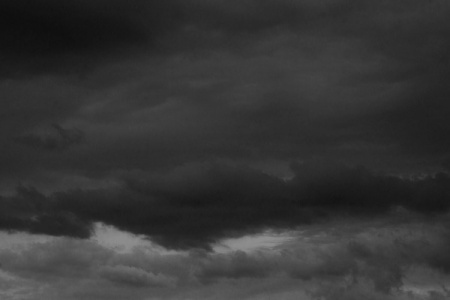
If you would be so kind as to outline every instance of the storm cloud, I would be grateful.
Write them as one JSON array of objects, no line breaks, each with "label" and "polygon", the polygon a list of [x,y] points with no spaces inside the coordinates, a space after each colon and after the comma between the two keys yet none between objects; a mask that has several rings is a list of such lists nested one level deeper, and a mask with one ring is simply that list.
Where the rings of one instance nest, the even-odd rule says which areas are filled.
[{"label": "storm cloud", "polygon": [[296,176],[287,181],[253,170],[220,164],[188,166],[163,177],[153,177],[143,180],[128,177],[122,186],[116,188],[91,190],[72,190],[56,193],[47,197],[32,189],[20,188],[16,197],[2,199],[2,228],[8,230],[22,230],[53,235],[64,235],[76,237],[89,237],[89,229],[98,221],[135,234],[142,234],[166,247],[178,249],[201,248],[210,249],[210,245],[223,238],[242,235],[267,229],[294,229],[299,226],[344,216],[374,217],[401,208],[427,215],[445,214],[450,207],[450,177],[445,173],[413,179],[374,174],[365,169],[323,164],[293,166]]},{"label": "storm cloud", "polygon": [[[87,246],[95,237],[100,223],[152,242],[153,246],[177,253],[167,265],[130,263],[103,249],[94,267],[85,261],[53,261],[45,255],[62,250],[67,245],[49,244],[36,252],[43,253],[44,261],[35,263],[32,252],[1,254],[16,260],[0,273],[0,286],[37,284],[33,273],[49,274],[47,278],[77,278],[80,270],[93,275],[75,287],[71,298],[131,297],[148,300],[148,290],[157,290],[156,297],[177,299],[175,290],[183,289],[193,299],[207,298],[215,287],[233,299],[267,299],[270,295],[264,285],[285,289],[276,298],[325,299],[405,299],[407,293],[420,290],[417,299],[438,299],[445,294],[423,294],[425,287],[408,286],[408,276],[424,278],[407,268],[419,268],[442,277],[449,272],[447,239],[429,241],[425,235],[408,244],[411,253],[385,235],[382,239],[393,243],[374,245],[375,237],[317,250],[314,262],[308,263],[289,251],[259,254],[237,253],[221,256],[213,251],[225,239],[266,232],[299,232],[323,226],[332,230],[340,223],[380,222],[391,217],[448,228],[446,219],[450,208],[450,124],[449,120],[450,4],[444,0],[329,0],[325,1],[299,0],[188,0],[184,1],[104,0],[6,0],[0,2],[0,230],[12,235],[44,236],[53,241],[69,241],[82,253],[97,252],[96,246]],[[262,292],[246,295],[239,291],[251,286]],[[58,291],[29,299],[59,298]],[[315,289],[317,281],[330,286]],[[323,243],[311,236],[314,246]],[[107,296],[101,290],[111,289]]]},{"label": "storm cloud", "polygon": [[[444,1],[409,1],[407,5],[400,1],[329,1],[319,4],[308,1],[117,1],[54,1],[3,1],[2,31],[5,72],[0,89],[4,99],[2,127],[5,132],[2,148],[12,173],[19,172],[18,180],[35,171],[37,159],[42,162],[39,167],[47,172],[107,173],[125,169],[173,168],[184,163],[217,157],[246,162],[252,165],[273,160],[288,164],[292,161],[316,158],[340,160],[383,170],[407,172],[437,171],[448,159],[447,89],[448,65],[448,4]],[[30,134],[54,122],[64,128],[77,128],[86,134],[87,146],[70,156],[48,157],[11,146],[10,137],[30,141]]]}]

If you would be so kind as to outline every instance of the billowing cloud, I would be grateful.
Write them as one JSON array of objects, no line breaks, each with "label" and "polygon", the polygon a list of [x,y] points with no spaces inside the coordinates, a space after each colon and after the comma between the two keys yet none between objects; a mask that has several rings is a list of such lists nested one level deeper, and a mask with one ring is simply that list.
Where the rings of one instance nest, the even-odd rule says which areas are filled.
[{"label": "billowing cloud", "polygon": [[448,252],[448,228],[440,223],[411,216],[402,220],[398,214],[381,219],[365,221],[358,218],[304,227],[294,235],[292,239],[274,248],[261,249],[249,252],[237,251],[226,253],[209,253],[200,251],[182,252],[160,252],[146,246],[138,246],[130,252],[120,253],[103,247],[94,242],[61,238],[51,241],[27,245],[24,249],[0,250],[2,269],[0,275],[6,291],[19,296],[18,287],[22,287],[23,299],[43,299],[48,296],[70,299],[83,297],[87,299],[120,298],[133,297],[137,299],[147,299],[149,294],[158,299],[179,299],[184,296],[199,299],[226,299],[233,296],[243,299],[264,299],[278,296],[282,299],[323,299],[330,300],[357,297],[373,299],[444,299],[450,275],[443,260],[436,264],[436,257],[444,257]]},{"label": "billowing cloud", "polygon": [[108,189],[88,190],[72,190],[56,193],[47,197],[32,189],[20,188],[17,196],[2,199],[2,221],[4,229],[81,237],[88,237],[94,222],[102,222],[136,234],[144,234],[164,246],[171,248],[207,248],[218,239],[268,228],[282,228],[287,229],[329,218],[348,215],[369,217],[379,215],[399,207],[426,214],[446,213],[450,204],[449,177],[445,173],[413,179],[374,174],[363,168],[352,168],[338,165],[318,164],[293,166],[296,176],[287,181],[251,169],[225,165],[219,163],[187,166],[164,176],[151,176],[147,178],[136,178],[136,174],[126,179],[122,186]]},{"label": "billowing cloud", "polygon": [[[0,286],[8,290],[1,297],[38,300],[45,299],[263,299],[420,299],[433,300],[445,297],[445,292],[410,270],[419,268],[445,279],[449,272],[448,243],[445,238],[432,240],[422,235],[417,241],[395,242],[386,234],[380,242],[370,233],[368,241],[360,238],[327,244],[309,235],[314,246],[266,253],[237,252],[223,255],[212,253],[216,243],[227,237],[238,237],[266,230],[307,230],[326,226],[332,233],[339,222],[376,222],[393,216],[448,227],[446,216],[450,207],[449,146],[449,62],[450,6],[447,0],[357,0],[263,0],[169,0],[165,1],[107,0],[7,0],[0,2],[0,167],[0,231],[45,235],[65,242],[32,247],[39,257],[30,252],[2,252]],[[87,245],[99,222],[142,237],[174,251],[171,258],[134,252],[134,257],[119,255]],[[102,259],[83,254],[98,251]],[[79,239],[68,247],[66,237]]]}]

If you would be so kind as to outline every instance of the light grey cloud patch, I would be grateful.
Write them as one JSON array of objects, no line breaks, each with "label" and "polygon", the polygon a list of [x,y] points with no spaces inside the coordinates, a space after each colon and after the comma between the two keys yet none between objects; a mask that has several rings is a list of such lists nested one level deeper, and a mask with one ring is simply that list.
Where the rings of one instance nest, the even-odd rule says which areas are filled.
[{"label": "light grey cloud patch", "polygon": [[[346,300],[351,299],[428,300],[444,299],[450,273],[440,267],[444,262],[434,257],[445,257],[448,252],[448,229],[443,225],[414,218],[398,223],[398,216],[393,215],[388,219],[380,219],[368,222],[356,219],[351,222],[348,218],[343,224],[334,221],[308,229],[298,231],[294,239],[275,248],[247,252],[211,253],[199,251],[181,252],[160,252],[146,246],[141,246],[125,253],[120,253],[91,241],[60,238],[48,242],[32,244],[20,251],[0,250],[1,276],[15,279],[9,285],[29,287],[35,294],[42,293],[41,297],[22,297],[28,300],[51,298],[60,299],[147,299],[149,294],[159,299],[185,299],[186,293],[207,292],[191,299],[231,299],[221,296],[221,292],[233,290],[240,299],[298,299],[292,295],[286,298],[268,297],[279,292],[298,291],[310,295],[304,299]],[[423,286],[419,294],[410,292],[412,281],[418,287]]]},{"label": "light grey cloud patch", "polygon": [[118,284],[130,285],[136,287],[174,287],[176,283],[176,279],[162,274],[156,274],[136,267],[123,265],[116,265],[114,266],[105,266],[99,269],[99,273],[101,277]]}]

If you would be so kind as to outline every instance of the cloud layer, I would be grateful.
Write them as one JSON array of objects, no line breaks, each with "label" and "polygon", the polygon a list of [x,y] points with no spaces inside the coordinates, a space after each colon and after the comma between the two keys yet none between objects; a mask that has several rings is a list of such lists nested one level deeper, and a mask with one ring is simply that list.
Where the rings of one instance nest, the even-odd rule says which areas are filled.
[{"label": "cloud layer", "polygon": [[[450,208],[449,77],[450,4],[445,0],[328,0],[324,1],[302,0],[177,0],[155,1],[133,0],[5,0],[0,3],[0,231],[14,233],[44,234],[52,242],[28,246],[22,251],[0,251],[0,297],[9,299],[272,299],[403,299],[439,300],[449,296],[429,278],[446,281],[449,267],[446,217]],[[218,254],[213,251],[221,240],[269,230],[300,232],[317,229],[316,234],[267,252]],[[139,235],[176,252],[164,257],[141,250],[131,255],[122,255],[91,242],[97,223],[108,224],[126,232]],[[379,222],[393,217],[400,222],[407,220],[415,240],[398,239],[392,223],[380,234]],[[367,237],[350,238],[350,229],[338,227],[341,223],[364,227]],[[335,241],[331,236],[337,226],[346,242]],[[370,221],[381,238],[364,226]],[[413,224],[427,224],[426,234]]]},{"label": "cloud layer", "polygon": [[[292,161],[322,158],[364,165],[370,168],[406,172],[426,172],[439,170],[448,160],[448,94],[448,4],[444,1],[410,1],[407,6],[401,1],[361,1],[339,0],[317,4],[310,1],[163,1],[90,1],[41,1],[30,4],[25,1],[3,1],[1,29],[5,47],[1,50],[5,59],[0,89],[3,99],[1,129],[2,165],[8,166],[2,180],[34,181],[46,172],[85,176],[106,176],[122,170],[137,169],[173,168],[180,164],[219,157],[252,165],[274,161],[287,165]],[[51,155],[25,148],[11,142],[18,139],[27,144],[55,144],[36,134],[52,124],[84,132],[86,144],[61,155]]]},{"label": "cloud layer", "polygon": [[120,299],[132,297],[136,299],[184,299],[188,297],[198,299],[228,299],[233,296],[242,299],[269,299],[274,297],[282,299],[371,299],[418,299],[425,300],[446,299],[450,266],[447,254],[449,249],[448,230],[441,222],[449,222],[447,217],[438,222],[408,217],[400,221],[398,215],[372,221],[364,221],[356,219],[307,227],[294,234],[291,240],[272,248],[261,249],[251,252],[235,251],[221,254],[198,251],[165,253],[148,246],[138,246],[130,252],[120,253],[91,241],[83,241],[63,238],[34,244],[22,249],[0,251],[2,266],[0,279],[6,299],[80,299]]},{"label": "cloud layer", "polygon": [[205,248],[222,238],[258,231],[268,228],[291,229],[301,225],[337,217],[352,216],[375,217],[396,209],[402,208],[424,214],[442,214],[447,212],[450,206],[450,177],[444,173],[413,179],[374,174],[363,168],[353,168],[322,163],[293,165],[295,176],[287,181],[251,169],[217,163],[187,166],[164,176],[129,175],[121,186],[107,189],[83,190],[71,190],[46,196],[33,189],[23,187],[18,189],[16,196],[2,199],[1,221],[3,230],[22,230],[30,232],[88,238],[95,222],[101,222],[135,234],[143,234],[164,246],[171,248]]}]

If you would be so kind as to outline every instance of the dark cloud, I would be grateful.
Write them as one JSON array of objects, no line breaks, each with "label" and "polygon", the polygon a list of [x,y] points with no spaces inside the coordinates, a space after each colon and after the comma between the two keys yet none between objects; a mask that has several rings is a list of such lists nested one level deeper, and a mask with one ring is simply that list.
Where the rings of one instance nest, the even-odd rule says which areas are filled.
[{"label": "dark cloud", "polygon": [[[148,297],[148,291],[195,282],[232,290],[231,283],[272,282],[274,277],[307,285],[317,280],[330,282],[330,288],[321,287],[314,293],[295,294],[295,298],[346,299],[403,299],[399,288],[407,279],[405,269],[415,264],[448,275],[449,268],[447,240],[394,241],[377,244],[359,239],[324,250],[257,255],[240,252],[222,256],[208,252],[218,240],[270,229],[314,228],[340,219],[379,220],[395,213],[400,219],[407,215],[448,227],[442,216],[450,210],[449,144],[449,116],[450,6],[446,0],[328,0],[324,1],[302,0],[170,0],[164,1],[108,0],[6,0],[0,2],[0,118],[0,230],[85,238],[90,237],[98,221],[143,236],[170,249],[197,249],[194,255],[172,257],[166,261],[155,255],[150,262],[144,253],[125,258],[103,253],[109,262],[92,257],[95,267],[61,245],[36,249],[43,259],[32,260],[33,253],[3,256],[10,263],[8,269],[32,281],[34,273],[45,274],[43,282],[55,274],[75,278],[84,272],[91,275],[83,285],[95,292],[75,290],[40,298],[93,299],[100,289],[108,289],[110,298],[137,299]],[[229,293],[223,298],[244,299],[249,295]],[[119,291],[137,288],[136,296]],[[69,245],[80,252],[95,250]],[[345,276],[346,284],[334,284]],[[196,293],[185,296],[197,300]],[[440,299],[437,293],[427,298]]]},{"label": "dark cloud", "polygon": [[129,15],[129,9],[140,2],[135,1],[131,4],[121,5],[126,8],[120,12],[120,1],[111,1],[109,7],[103,7],[107,3],[103,1],[67,1],[63,3],[49,0],[35,2],[21,1],[3,1],[1,5],[2,9],[2,31],[4,38],[11,42],[3,51],[8,51],[12,54],[20,53],[52,56],[60,52],[66,52],[88,50],[100,48],[109,44],[115,45],[139,40],[138,27],[133,25]]},{"label": "dark cloud", "polygon": [[[2,178],[8,186],[48,174],[59,174],[62,181],[75,177],[98,179],[123,177],[121,187],[90,189],[69,189],[63,192],[44,195],[32,189],[20,187],[15,196],[1,198],[0,224],[2,229],[88,238],[95,222],[102,222],[133,233],[142,234],[169,248],[207,248],[221,238],[271,228],[291,228],[340,215],[374,216],[401,207],[431,216],[449,210],[449,174],[435,172],[445,166],[449,151],[448,99],[448,23],[444,17],[449,8],[441,0],[425,4],[413,0],[404,9],[401,1],[329,1],[322,5],[309,1],[110,1],[93,1],[36,1],[5,1],[0,4],[0,32],[5,45],[0,51],[6,60],[1,90],[5,100],[1,122]],[[291,164],[292,180],[283,180],[248,167],[232,167],[220,164],[197,166],[193,162],[219,158],[248,166],[273,160],[286,164],[293,160],[308,160],[315,157],[367,165],[369,169],[348,167],[336,164]],[[254,276],[245,268],[228,273],[212,268],[209,272],[225,277]],[[71,73],[85,67],[89,69],[83,78],[64,77],[58,72]],[[8,79],[12,73],[35,74],[37,79]],[[424,172],[422,177],[408,178],[410,170]],[[184,164],[188,165],[165,175],[157,174]],[[402,176],[386,175],[383,171],[400,171]]]},{"label": "dark cloud", "polygon": [[[282,181],[261,173],[221,166],[201,167],[193,166],[162,178],[155,177],[149,181],[129,180],[126,187],[111,191],[76,191],[55,195],[62,211],[72,211],[82,219],[90,221],[97,219],[135,233],[148,234],[157,242],[163,245],[176,248],[205,247],[216,240],[217,236],[223,236],[235,234],[242,230],[256,229],[261,226],[269,226],[284,223],[283,216],[294,214],[293,212],[287,213],[288,208],[280,204],[288,201],[287,194]],[[301,218],[305,213],[299,212],[295,218]],[[123,217],[132,214],[133,218]],[[135,211],[140,206],[139,212]],[[150,218],[154,221],[149,223]]]},{"label": "dark cloud", "polygon": [[0,225],[3,230],[10,231],[24,231],[32,233],[43,233],[56,236],[70,236],[82,238],[88,238],[91,234],[91,226],[82,221],[76,216],[69,212],[64,212],[55,210],[50,200],[42,194],[32,188],[18,187],[15,197],[1,197],[0,200],[1,211],[0,216]]},{"label": "dark cloud", "polygon": [[67,149],[82,142],[84,138],[84,135],[82,131],[78,129],[65,129],[57,124],[53,124],[50,128],[41,132],[32,133],[23,135],[15,138],[15,141],[22,144],[39,149],[54,151],[62,151]]},{"label": "dark cloud", "polygon": [[[408,66],[409,70],[420,72],[439,62],[448,61],[448,57],[443,50],[448,44],[445,38],[449,28],[443,17],[449,8],[443,1],[422,2],[414,0],[404,6],[401,1],[379,2],[343,0],[329,1],[319,4],[308,0],[290,1],[246,1],[198,0],[180,1],[176,0],[162,1],[122,0],[66,1],[42,0],[31,2],[25,0],[15,1],[2,1],[0,30],[5,46],[1,51],[7,60],[3,72],[3,76],[20,75],[31,73],[77,73],[92,69],[96,65],[129,58],[156,54],[161,60],[168,54],[178,53],[189,56],[193,53],[209,53],[222,50],[251,55],[254,48],[252,43],[266,39],[273,31],[285,33],[291,32],[297,35],[333,38],[348,38],[360,40],[371,48]],[[424,37],[430,46],[422,46]],[[405,73],[402,67],[395,74]]]},{"label": "dark cloud", "polygon": [[294,165],[295,178],[285,181],[254,170],[218,164],[186,167],[164,177],[154,176],[146,179],[128,178],[124,186],[110,189],[86,190],[74,190],[57,193],[47,198],[36,191],[20,188],[16,197],[2,199],[2,228],[9,230],[17,230],[56,235],[87,237],[94,222],[102,222],[136,234],[143,234],[167,248],[208,248],[220,238],[235,236],[268,228],[294,228],[300,225],[340,216],[375,216],[399,207],[431,215],[448,211],[450,204],[450,177],[446,174],[438,174],[418,179],[411,179],[375,174],[363,168],[352,168],[328,164]]},{"label": "dark cloud", "polygon": [[142,1],[138,0],[128,1],[105,1],[101,0],[89,1],[64,1],[42,0],[30,2],[25,0],[15,1],[2,1],[0,8],[0,30],[3,47],[0,52],[7,60],[2,71],[2,76],[24,76],[35,73],[77,73],[92,69],[99,62],[103,62],[123,57],[123,53],[133,53],[142,48],[151,47],[158,35],[172,27],[170,24],[179,22],[175,19],[176,11],[169,2],[157,1]]},{"label": "dark cloud", "polygon": [[350,211],[365,212],[370,214],[378,212],[383,212],[394,206],[402,206],[407,208],[424,212],[438,212],[449,208],[449,197],[447,185],[450,179],[447,173],[440,173],[433,175],[427,175],[422,178],[404,178],[373,173],[363,167],[351,168],[343,167],[338,164],[332,164],[319,162],[311,165],[292,165],[296,175],[291,182],[293,189],[297,191],[297,196],[305,201],[306,205],[330,208],[343,212]]},{"label": "dark cloud", "polygon": [[[144,169],[167,168],[188,162],[218,157],[242,161],[282,160],[285,164],[292,160],[322,157],[367,165],[376,168],[412,171],[437,170],[448,155],[447,95],[448,43],[447,4],[442,1],[412,1],[404,6],[402,1],[379,2],[339,0],[318,4],[311,1],[108,1],[34,1],[6,1],[2,3],[4,37],[14,40],[4,50],[6,72],[36,73],[37,79],[5,81],[0,90],[6,97],[2,127],[9,139],[2,142],[4,162],[13,172],[22,172],[18,177],[37,170],[72,172],[98,176],[124,169]],[[31,145],[42,139],[29,132],[55,121],[64,128],[79,128],[92,138],[82,151],[56,159],[9,145],[11,135]],[[90,69],[81,76],[63,76],[51,69],[77,74],[79,68]],[[46,77],[47,85],[41,87],[44,73]]]}]

